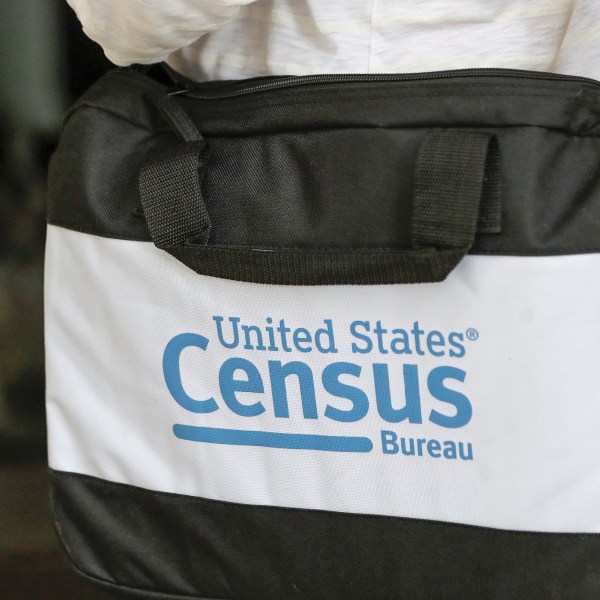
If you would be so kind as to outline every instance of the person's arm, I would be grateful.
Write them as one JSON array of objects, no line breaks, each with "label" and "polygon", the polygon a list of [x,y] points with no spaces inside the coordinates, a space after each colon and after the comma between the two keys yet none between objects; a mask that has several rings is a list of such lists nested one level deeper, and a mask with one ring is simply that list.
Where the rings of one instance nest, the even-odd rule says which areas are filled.
[{"label": "person's arm", "polygon": [[219,28],[235,17],[240,7],[251,3],[256,0],[66,0],[76,13],[82,24],[85,34],[102,46],[107,57],[116,65],[125,66],[135,63],[147,64],[162,61],[171,53],[190,44],[203,35]]}]

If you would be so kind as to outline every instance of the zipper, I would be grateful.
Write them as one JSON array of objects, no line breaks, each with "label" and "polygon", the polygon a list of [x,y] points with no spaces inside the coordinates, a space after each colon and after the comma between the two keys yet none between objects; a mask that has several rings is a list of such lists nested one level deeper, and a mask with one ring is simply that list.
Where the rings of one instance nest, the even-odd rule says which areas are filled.
[{"label": "zipper", "polygon": [[548,81],[561,81],[585,84],[600,87],[600,82],[590,78],[542,72],[511,69],[474,69],[404,74],[335,74],[296,76],[267,76],[238,81],[216,81],[197,84],[188,80],[180,80],[175,87],[168,90],[169,95],[183,95],[200,100],[208,100],[232,98],[264,92],[322,84],[387,83],[385,82],[426,81],[470,77],[492,77]]}]

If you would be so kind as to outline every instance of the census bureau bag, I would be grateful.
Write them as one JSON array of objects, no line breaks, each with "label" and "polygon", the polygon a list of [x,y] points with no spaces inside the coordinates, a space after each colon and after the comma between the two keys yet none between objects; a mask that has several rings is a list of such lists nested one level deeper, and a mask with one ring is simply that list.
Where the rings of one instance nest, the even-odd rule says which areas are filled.
[{"label": "census bureau bag", "polygon": [[108,590],[146,598],[202,598],[230,600],[593,599],[600,597],[600,90],[594,81],[514,71],[471,71],[421,75],[287,77],[169,87],[134,71],[118,70],[104,77],[70,111],[51,167],[46,292],[49,451],[57,532],[76,569]]}]

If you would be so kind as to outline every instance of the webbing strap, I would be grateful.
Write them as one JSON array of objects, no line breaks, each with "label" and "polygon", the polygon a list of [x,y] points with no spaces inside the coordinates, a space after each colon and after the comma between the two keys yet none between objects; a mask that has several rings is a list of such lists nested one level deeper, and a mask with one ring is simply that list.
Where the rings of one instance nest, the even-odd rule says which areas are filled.
[{"label": "webbing strap", "polygon": [[436,282],[443,280],[470,250],[477,232],[498,233],[501,225],[501,171],[499,147],[494,132],[459,130],[435,130],[426,134],[417,158],[412,226],[412,248],[293,249],[284,247],[266,248],[209,245],[211,222],[201,192],[201,178],[207,151],[206,143],[182,108],[174,99],[163,95],[150,97],[184,142],[161,148],[150,155],[141,170],[139,181],[140,200],[154,243],[198,273],[229,279],[259,283],[296,285],[369,284]]},{"label": "webbing strap", "polygon": [[212,224],[201,194],[201,182],[203,169],[207,156],[207,144],[194,124],[179,104],[164,92],[156,91],[147,94],[148,99],[156,106],[183,143],[171,146],[162,147],[150,154],[141,169],[139,179],[140,200],[147,223],[155,245],[162,249],[184,245],[188,243],[207,244]]},{"label": "webbing strap", "polygon": [[329,251],[306,249],[289,249],[285,248],[271,249],[247,248],[208,245],[201,247],[188,245],[170,248],[169,253],[199,274],[246,282],[285,285],[371,285],[396,283],[411,284],[440,281],[446,278],[464,256],[462,249],[438,250],[432,248],[417,250],[359,248],[353,251],[333,249]]},{"label": "webbing strap", "polygon": [[500,230],[501,204],[501,194],[498,146],[493,133],[454,130],[439,130],[428,133],[420,148],[416,169],[416,178],[413,208],[412,237],[414,247],[433,246],[451,248],[471,248],[477,231],[496,232]]},{"label": "webbing strap", "polygon": [[146,96],[151,102],[156,107],[178,135],[184,142],[188,142],[199,141],[203,139],[202,135],[182,107],[170,96],[162,91],[158,90],[146,93]]},{"label": "webbing strap", "polygon": [[207,143],[203,141],[189,142],[164,148],[150,155],[142,167],[139,178],[139,191],[145,217],[154,242],[158,248],[166,249],[191,243],[207,244],[212,225],[201,192],[201,164],[199,158]]}]

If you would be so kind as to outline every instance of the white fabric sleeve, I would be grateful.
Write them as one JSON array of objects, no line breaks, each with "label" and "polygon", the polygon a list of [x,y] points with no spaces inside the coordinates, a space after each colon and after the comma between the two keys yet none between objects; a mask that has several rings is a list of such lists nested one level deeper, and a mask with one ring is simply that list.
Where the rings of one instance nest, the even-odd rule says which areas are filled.
[{"label": "white fabric sleeve", "polygon": [[147,64],[162,61],[173,52],[192,43],[202,35],[220,28],[235,17],[240,7],[251,3],[256,0],[66,0],[76,13],[83,26],[84,32],[102,47],[109,60],[120,66],[125,66],[135,63]]},{"label": "white fabric sleeve", "polygon": [[584,76],[600,80],[600,63],[598,59],[600,46],[600,2],[596,0],[575,0],[574,5],[565,35],[552,68],[554,72],[564,73]]}]

